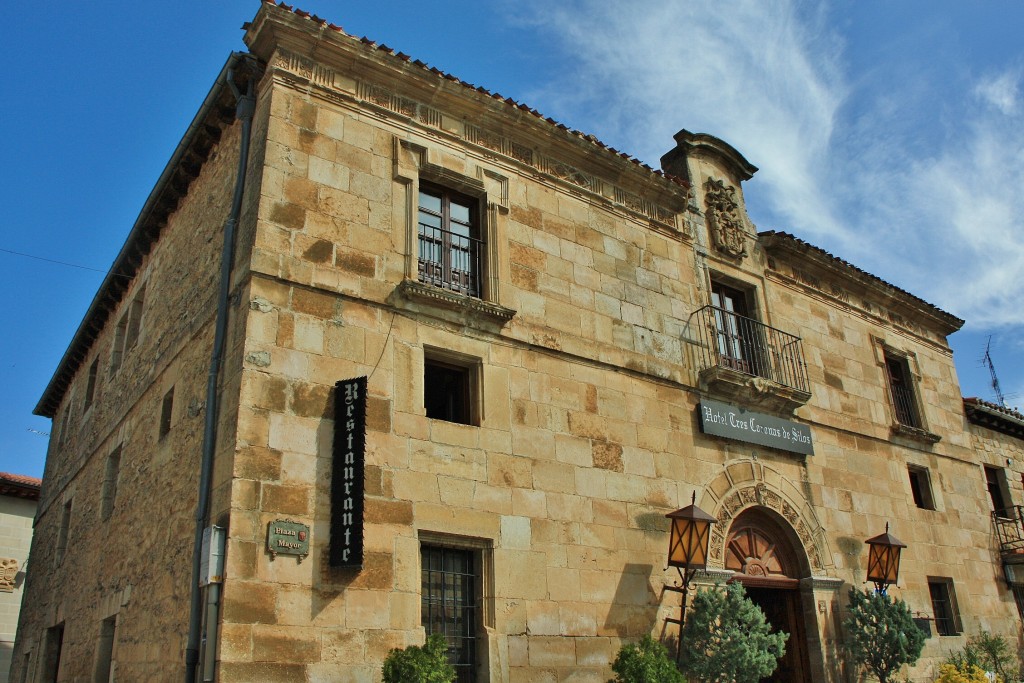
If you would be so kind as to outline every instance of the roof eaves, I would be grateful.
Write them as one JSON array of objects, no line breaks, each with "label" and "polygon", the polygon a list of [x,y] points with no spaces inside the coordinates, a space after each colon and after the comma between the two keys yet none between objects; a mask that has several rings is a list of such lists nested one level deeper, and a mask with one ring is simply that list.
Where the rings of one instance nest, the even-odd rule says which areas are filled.
[{"label": "roof eaves", "polygon": [[[186,173],[187,180],[183,185],[175,182],[178,171],[199,136],[213,131],[206,124],[211,117],[215,120],[233,119],[233,110],[223,111],[222,98],[225,93],[227,73],[245,63],[255,68],[255,58],[245,53],[234,52],[229,57],[150,193],[124,243],[100,286],[34,410],[34,414],[52,418],[77,369],[85,359],[109,316],[116,308],[153,244],[158,239],[167,215],[173,212],[181,196],[187,192],[189,183],[198,174],[201,164]],[[199,156],[204,163],[209,147]],[[165,208],[168,214],[161,217],[155,215]]]},{"label": "roof eaves", "polygon": [[829,252],[787,232],[770,230],[757,233],[760,241],[769,250],[776,246],[785,248],[795,253],[816,256],[820,261],[842,269],[858,277],[887,290],[891,293],[912,301],[929,313],[938,322],[945,326],[950,334],[961,328],[965,321],[957,316],[953,315],[909,292],[888,282]]},{"label": "roof eaves", "polygon": [[[652,167],[629,154],[620,151],[606,144],[593,135],[569,127],[550,117],[546,117],[540,112],[526,104],[465,81],[451,74],[389,47],[365,36],[359,37],[345,32],[343,28],[331,23],[314,22],[320,26],[326,26],[346,37],[361,44],[364,48],[381,52],[418,67],[442,79],[458,84],[469,90],[503,102],[508,106],[529,113],[568,135],[582,140],[614,156],[628,161],[663,181],[689,190],[690,184],[688,180]],[[263,4],[302,18],[312,21],[317,18],[309,16],[309,13],[282,2],[276,3],[272,0],[263,0]]]}]

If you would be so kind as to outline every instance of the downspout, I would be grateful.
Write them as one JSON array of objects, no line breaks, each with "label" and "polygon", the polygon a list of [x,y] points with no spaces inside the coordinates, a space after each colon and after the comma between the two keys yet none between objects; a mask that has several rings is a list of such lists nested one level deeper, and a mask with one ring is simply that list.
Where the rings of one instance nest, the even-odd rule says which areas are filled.
[{"label": "downspout", "polygon": [[[254,77],[248,81],[245,95],[240,92],[234,81],[236,60],[228,69],[226,81],[236,98],[236,116],[242,124],[238,169],[230,214],[224,226],[220,285],[215,326],[215,334],[208,376],[198,502],[195,517],[196,522],[192,565],[189,631],[185,654],[186,662],[185,683],[195,683],[196,679],[203,612],[203,591],[199,585],[203,531],[208,523],[212,472],[216,441],[216,429],[219,410],[217,390],[227,327],[230,284],[233,261],[235,234],[242,203],[249,152],[251,128],[255,108]],[[216,616],[212,628],[216,630]]]}]

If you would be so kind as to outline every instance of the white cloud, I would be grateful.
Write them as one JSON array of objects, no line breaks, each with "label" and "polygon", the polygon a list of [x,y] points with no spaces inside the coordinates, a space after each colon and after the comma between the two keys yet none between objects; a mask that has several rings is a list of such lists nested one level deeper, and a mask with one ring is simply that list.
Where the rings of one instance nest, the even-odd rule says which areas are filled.
[{"label": "white cloud", "polygon": [[1017,113],[1019,106],[1021,74],[1019,70],[1010,70],[996,76],[983,79],[975,88],[976,95],[1005,115],[1012,115]]},{"label": "white cloud", "polygon": [[931,92],[926,52],[903,54],[896,77],[882,63],[872,64],[868,73],[851,73],[843,61],[843,38],[826,26],[826,14],[808,14],[807,4],[788,0],[739,0],[727,3],[657,2],[624,3],[611,0],[577,0],[567,5],[531,0],[530,13],[578,63],[530,98],[544,108],[656,166],[679,128],[719,135],[762,168],[746,190],[755,221],[764,213],[779,224],[759,226],[791,231],[964,318],[973,326],[1024,325],[1021,279],[1024,272],[1024,144],[1019,69],[989,76],[973,84],[944,80],[942,93]]},{"label": "white cloud", "polygon": [[761,168],[757,181],[771,189],[766,195],[778,213],[792,217],[794,224],[786,227],[807,234],[841,234],[845,231],[826,199],[820,179],[829,162],[828,151],[836,114],[846,89],[832,60],[842,48],[838,37],[821,28],[821,17],[798,14],[796,3],[753,0],[723,3],[662,2],[623,3],[616,0],[579,0],[568,5],[535,1],[532,12],[539,26],[556,35],[580,64],[535,96],[562,116],[584,110],[603,140],[656,166],[661,155],[673,147],[672,136],[682,128],[721,136]]}]

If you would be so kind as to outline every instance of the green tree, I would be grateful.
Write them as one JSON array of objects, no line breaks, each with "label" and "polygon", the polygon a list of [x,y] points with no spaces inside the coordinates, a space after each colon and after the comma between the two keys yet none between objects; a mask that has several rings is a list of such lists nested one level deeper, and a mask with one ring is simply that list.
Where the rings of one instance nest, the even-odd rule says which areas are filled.
[{"label": "green tree", "polygon": [[452,683],[455,679],[456,673],[454,668],[447,659],[447,645],[444,637],[438,634],[433,634],[428,637],[424,646],[411,646],[404,649],[392,649],[383,662],[383,683]]},{"label": "green tree", "polygon": [[618,676],[608,683],[684,683],[684,678],[668,655],[666,648],[649,635],[645,635],[638,644],[627,644],[621,648],[611,668]]},{"label": "green tree", "polygon": [[704,683],[755,683],[773,672],[783,652],[788,633],[772,633],[762,611],[747,597],[740,583],[730,583],[723,592],[719,587],[698,591],[688,612],[686,623],[682,631],[682,648],[680,663],[683,673]]},{"label": "green tree", "polygon": [[844,622],[847,638],[847,647],[853,662],[856,666],[865,666],[882,683],[888,683],[894,674],[905,665],[913,665],[919,657],[923,647],[925,636],[921,629],[913,622],[910,610],[902,600],[894,600],[886,594],[850,589],[848,610],[850,614]]}]

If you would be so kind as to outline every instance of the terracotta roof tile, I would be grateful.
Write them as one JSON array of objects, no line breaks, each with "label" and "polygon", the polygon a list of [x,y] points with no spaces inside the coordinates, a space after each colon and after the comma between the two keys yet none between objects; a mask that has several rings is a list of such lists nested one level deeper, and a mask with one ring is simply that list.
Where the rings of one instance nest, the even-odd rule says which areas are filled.
[{"label": "terracotta roof tile", "polygon": [[789,241],[799,246],[803,249],[810,250],[840,265],[889,288],[919,303],[924,305],[955,323],[958,328],[964,324],[964,320],[945,311],[919,297],[864,270],[853,264],[787,232],[770,230],[757,233],[760,239],[775,238]]}]

